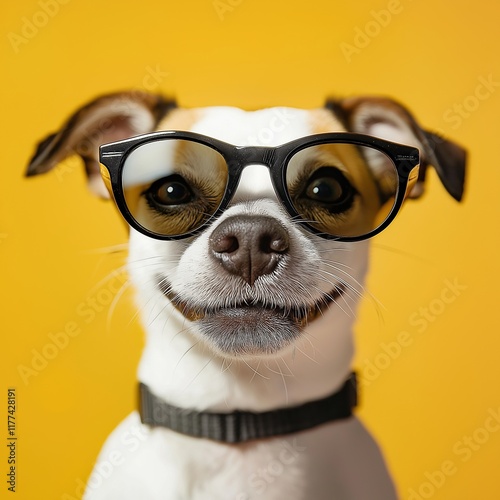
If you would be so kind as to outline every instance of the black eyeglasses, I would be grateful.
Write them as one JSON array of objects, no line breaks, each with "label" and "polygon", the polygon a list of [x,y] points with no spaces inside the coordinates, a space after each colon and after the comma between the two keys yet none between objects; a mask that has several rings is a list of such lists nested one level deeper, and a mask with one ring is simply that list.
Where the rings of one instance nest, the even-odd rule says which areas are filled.
[{"label": "black eyeglasses", "polygon": [[122,215],[133,228],[150,237],[162,240],[174,240],[194,235],[226,209],[236,190],[243,170],[247,165],[260,164],[269,168],[271,180],[277,196],[291,217],[311,232],[323,238],[344,241],[357,241],[371,237],[383,230],[393,220],[418,176],[419,149],[364,135],[348,133],[331,133],[311,135],[274,147],[235,146],[201,134],[181,131],[163,131],[139,136],[100,146],[101,174]]}]

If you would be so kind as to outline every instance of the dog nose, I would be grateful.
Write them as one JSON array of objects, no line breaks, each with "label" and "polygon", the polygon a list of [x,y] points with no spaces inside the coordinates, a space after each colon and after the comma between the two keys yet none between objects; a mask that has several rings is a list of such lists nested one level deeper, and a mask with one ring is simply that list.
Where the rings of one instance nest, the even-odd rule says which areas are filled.
[{"label": "dog nose", "polygon": [[266,216],[242,216],[231,217],[223,221],[213,232],[210,238],[210,248],[211,254],[222,266],[228,272],[244,279],[248,284],[253,285],[258,277],[272,273],[289,250],[289,240],[288,231],[274,219]]}]

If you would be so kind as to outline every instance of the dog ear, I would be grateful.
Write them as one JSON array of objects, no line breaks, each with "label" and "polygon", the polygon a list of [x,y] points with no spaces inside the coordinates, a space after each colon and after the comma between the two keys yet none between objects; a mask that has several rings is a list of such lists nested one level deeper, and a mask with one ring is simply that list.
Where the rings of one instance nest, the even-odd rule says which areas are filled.
[{"label": "dog ear", "polygon": [[376,136],[391,141],[416,147],[420,150],[421,156],[419,175],[418,181],[410,194],[413,199],[423,195],[426,170],[429,164],[434,167],[442,183],[450,195],[459,202],[463,197],[465,177],[466,152],[462,147],[431,132],[422,129],[407,109],[392,99],[377,97],[358,97],[339,100],[329,99],[326,105],[343,123],[347,131]]},{"label": "dog ear", "polygon": [[76,111],[64,124],[58,132],[51,134],[39,143],[26,171],[26,176],[32,176],[48,172],[65,159],[75,153],[83,159],[90,190],[95,194],[102,197],[110,198],[101,178],[98,157],[98,146],[102,144],[127,138],[131,136],[153,131],[159,122],[167,113],[170,109],[176,107],[175,101],[166,99],[161,96],[139,91],[130,91],[104,95],[88,103]]}]

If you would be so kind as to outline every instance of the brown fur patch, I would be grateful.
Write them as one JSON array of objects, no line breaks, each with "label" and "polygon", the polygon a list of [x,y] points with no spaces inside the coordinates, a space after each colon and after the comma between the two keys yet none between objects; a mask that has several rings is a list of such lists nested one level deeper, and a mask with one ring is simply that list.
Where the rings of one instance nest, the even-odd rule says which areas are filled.
[{"label": "brown fur patch", "polygon": [[[354,236],[368,232],[378,225],[378,219],[380,207],[380,198],[375,177],[357,147],[349,145],[323,145],[318,147],[323,157],[321,162],[324,166],[328,164],[328,158],[332,158],[331,165],[340,169],[355,188],[359,195],[355,204],[342,219],[341,230],[343,236]],[[340,120],[335,117],[331,110],[323,109],[319,109],[310,111],[310,125],[312,133],[317,134],[335,132],[347,132]],[[388,214],[385,210],[382,219]]]},{"label": "brown fur patch", "polygon": [[342,124],[342,122],[338,119],[335,116],[330,110],[322,108],[310,110],[310,119],[311,133],[316,134],[334,132],[346,132],[346,130]]},{"label": "brown fur patch", "polygon": [[194,124],[202,118],[204,113],[202,109],[189,109],[177,108],[170,111],[166,117],[158,123],[157,130],[170,130],[189,131],[193,128]]}]

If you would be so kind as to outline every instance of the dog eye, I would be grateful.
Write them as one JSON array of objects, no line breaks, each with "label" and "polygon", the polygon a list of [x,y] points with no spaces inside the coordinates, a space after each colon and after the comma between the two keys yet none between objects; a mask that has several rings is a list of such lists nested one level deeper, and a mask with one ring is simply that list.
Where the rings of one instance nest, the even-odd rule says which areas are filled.
[{"label": "dog eye", "polygon": [[183,177],[179,175],[174,175],[157,180],[152,184],[146,193],[151,200],[155,203],[162,206],[173,206],[180,205],[192,202],[194,200],[195,196],[193,192]]},{"label": "dog eye", "polygon": [[314,172],[314,173],[309,179],[302,193],[301,197],[306,200],[323,206],[333,213],[337,213],[345,211],[350,207],[357,192],[339,169],[331,167],[322,167]]}]

